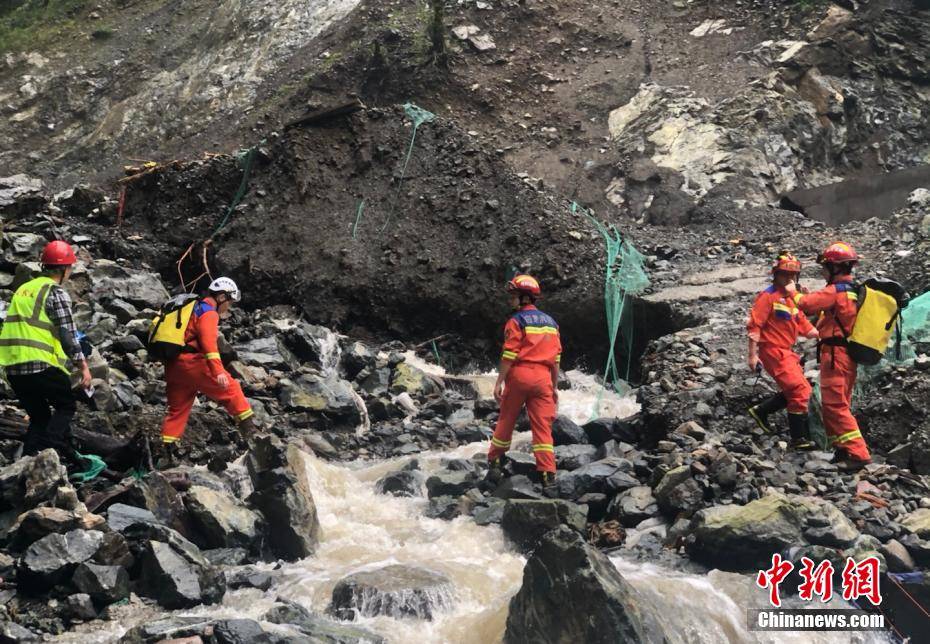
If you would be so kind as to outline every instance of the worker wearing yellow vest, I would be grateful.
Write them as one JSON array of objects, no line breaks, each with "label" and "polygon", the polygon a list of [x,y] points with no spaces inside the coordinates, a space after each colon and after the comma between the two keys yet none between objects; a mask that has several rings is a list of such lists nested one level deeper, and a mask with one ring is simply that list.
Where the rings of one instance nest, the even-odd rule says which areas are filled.
[{"label": "worker wearing yellow vest", "polygon": [[42,253],[43,274],[19,287],[13,296],[0,332],[0,363],[5,369],[8,381],[29,417],[29,423],[22,453],[29,455],[50,447],[56,449],[63,460],[76,462],[77,457],[71,445],[71,422],[76,410],[76,402],[71,385],[68,361],[81,372],[81,386],[87,390],[91,385],[91,374],[79,341],[71,310],[71,299],[61,285],[70,277],[76,257],[70,245],[62,241],[53,241],[46,245]]}]

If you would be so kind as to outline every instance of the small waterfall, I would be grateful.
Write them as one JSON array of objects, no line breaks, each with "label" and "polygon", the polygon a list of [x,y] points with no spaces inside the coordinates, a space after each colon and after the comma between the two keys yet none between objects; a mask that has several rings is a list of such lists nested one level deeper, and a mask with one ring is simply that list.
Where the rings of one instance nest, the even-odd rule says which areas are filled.
[{"label": "small waterfall", "polygon": [[[339,378],[339,372],[342,351],[341,342],[342,336],[325,327],[314,327],[313,340],[317,347],[320,359],[320,363],[323,377],[328,380]],[[356,429],[356,434],[360,436],[370,431],[370,420],[365,403],[354,388],[350,387],[352,397],[360,415],[360,422]]]},{"label": "small waterfall", "polygon": [[337,376],[341,359],[341,355],[342,351],[340,341],[340,336],[331,330],[325,327],[314,327],[315,333],[313,337],[319,351],[321,367],[325,377],[330,377]]}]

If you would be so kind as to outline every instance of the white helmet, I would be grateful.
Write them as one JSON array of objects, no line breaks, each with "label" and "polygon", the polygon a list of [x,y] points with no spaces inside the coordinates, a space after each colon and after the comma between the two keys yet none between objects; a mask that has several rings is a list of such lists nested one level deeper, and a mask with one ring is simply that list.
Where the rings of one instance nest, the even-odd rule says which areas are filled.
[{"label": "white helmet", "polygon": [[239,302],[241,298],[241,293],[236,283],[230,277],[219,277],[212,281],[208,288],[211,291],[215,293],[227,293],[234,302]]}]

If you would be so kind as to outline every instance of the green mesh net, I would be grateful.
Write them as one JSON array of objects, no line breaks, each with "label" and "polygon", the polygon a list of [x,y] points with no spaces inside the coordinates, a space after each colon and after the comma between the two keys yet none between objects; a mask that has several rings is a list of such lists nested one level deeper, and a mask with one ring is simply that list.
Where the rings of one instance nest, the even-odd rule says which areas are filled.
[{"label": "green mesh net", "polygon": [[[572,213],[583,212],[602,236],[605,242],[606,258],[604,285],[605,307],[609,345],[603,379],[605,386],[609,385],[619,393],[625,393],[632,365],[633,323],[631,296],[641,294],[649,285],[649,280],[644,268],[644,256],[612,225],[604,224],[594,217],[592,213],[573,202]],[[616,352],[619,340],[625,343],[626,364],[623,368],[618,365]],[[591,418],[599,417],[603,387],[597,398]]]},{"label": "green mesh net", "polygon": [[98,456],[93,454],[81,454],[75,451],[75,454],[87,464],[88,469],[82,472],[73,473],[69,478],[73,483],[82,484],[91,481],[101,474],[107,467],[106,463]]},{"label": "green mesh net", "polygon": [[411,158],[418,129],[422,124],[430,122],[435,119],[435,114],[410,103],[406,103],[404,106],[405,115],[413,122],[413,130],[398,184],[390,211],[382,227],[382,232],[387,228],[394,213],[406,173],[409,162]]}]

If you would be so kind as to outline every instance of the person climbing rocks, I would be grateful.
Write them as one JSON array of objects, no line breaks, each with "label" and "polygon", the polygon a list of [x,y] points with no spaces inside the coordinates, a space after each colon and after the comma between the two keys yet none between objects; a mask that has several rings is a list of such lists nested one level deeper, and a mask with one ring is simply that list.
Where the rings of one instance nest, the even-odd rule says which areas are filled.
[{"label": "person climbing rocks", "polygon": [[70,278],[77,259],[73,248],[65,241],[52,241],[45,246],[41,255],[42,274],[19,287],[12,297],[0,334],[0,364],[5,368],[8,381],[29,418],[29,422],[23,445],[23,455],[33,455],[46,448],[54,448],[65,463],[75,466],[84,464],[72,445],[71,422],[76,412],[76,398],[71,385],[71,373],[68,364],[80,371],[80,386],[85,389],[91,388],[92,378],[73,317],[70,297],[62,285]]},{"label": "person climbing rocks", "polygon": [[525,405],[532,432],[532,449],[542,485],[547,487],[554,482],[556,469],[552,436],[552,423],[556,415],[558,396],[557,390],[559,363],[562,350],[558,325],[551,316],[537,309],[535,304],[541,293],[540,284],[531,275],[519,274],[505,285],[509,303],[514,312],[504,326],[504,341],[498,376],[494,386],[494,398],[500,405],[500,415],[494,431],[488,455],[489,469],[486,480],[493,484],[502,480],[505,455],[510,446],[513,430],[521,410]]},{"label": "person climbing rocks", "polygon": [[813,293],[798,292],[794,283],[785,286],[799,308],[807,314],[820,316],[816,326],[820,334],[819,359],[823,423],[836,451],[835,460],[842,470],[854,471],[871,462],[870,453],[850,408],[858,368],[846,350],[846,339],[856,320],[858,311],[856,287],[852,284],[854,267],[860,259],[852,246],[844,242],[837,242],[828,246],[818,257],[826,287]]},{"label": "person climbing rocks", "polygon": [[239,434],[243,442],[247,441],[254,429],[253,412],[238,383],[224,368],[218,348],[218,326],[220,318],[227,317],[232,305],[242,298],[235,281],[227,277],[220,277],[210,283],[207,295],[196,303],[184,336],[184,347],[178,355],[167,362],[165,369],[168,411],[162,426],[162,441],[167,447],[177,443],[183,436],[192,407],[198,393],[203,394],[213,401],[224,405],[228,413],[237,420]]},{"label": "person climbing rocks", "polygon": [[749,408],[748,413],[765,432],[773,433],[768,418],[771,414],[787,408],[788,423],[791,449],[803,450],[812,449],[814,445],[810,440],[808,417],[808,404],[812,387],[803,374],[802,359],[792,349],[800,335],[810,339],[819,337],[818,332],[794,302],[787,289],[788,284],[796,285],[802,267],[801,262],[785,250],[777,258],[772,268],[772,285],[758,294],[750,311],[747,326],[749,341],[749,369],[755,372],[763,367],[779,387],[779,393],[760,403]]}]

